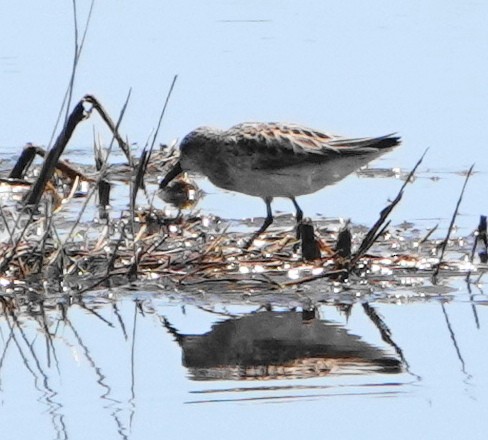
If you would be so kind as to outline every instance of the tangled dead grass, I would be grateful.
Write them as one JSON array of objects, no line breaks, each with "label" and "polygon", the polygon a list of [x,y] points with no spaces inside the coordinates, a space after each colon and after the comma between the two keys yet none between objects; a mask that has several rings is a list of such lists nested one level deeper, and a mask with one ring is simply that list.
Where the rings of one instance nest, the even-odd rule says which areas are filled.
[{"label": "tangled dead grass", "polygon": [[[383,209],[377,222],[366,232],[325,220],[318,222],[305,221],[301,225],[301,240],[297,241],[287,225],[266,233],[248,250],[243,250],[243,244],[249,237],[246,233],[228,232],[228,222],[211,216],[188,214],[169,215],[164,211],[155,209],[147,190],[148,182],[153,182],[173,164],[178,154],[175,148],[166,147],[155,151],[152,146],[143,150],[138,161],[131,156],[129,146],[118,132],[118,127],[95,97],[86,95],[74,108],[53,147],[47,153],[42,148],[30,145],[25,148],[9,175],[1,180],[11,193],[20,188],[22,195],[16,203],[3,204],[0,208],[0,220],[3,237],[0,247],[0,274],[4,292],[18,292],[32,289],[53,292],[75,292],[79,294],[100,286],[118,285],[139,280],[157,281],[166,286],[178,286],[190,289],[213,286],[239,292],[275,289],[288,289],[319,281],[343,288],[349,283],[405,283],[412,275],[436,278],[441,270],[443,274],[468,273],[476,269],[473,260],[477,246],[483,246],[481,253],[486,255],[486,220],[481,222],[472,244],[470,259],[448,261],[443,256],[449,245],[466,254],[470,253],[467,248],[461,249],[450,237],[461,195],[446,240],[430,240],[429,235],[412,237],[407,240],[392,229],[388,217],[401,198],[423,157],[405,177],[404,183],[394,200]],[[108,159],[112,146],[105,152],[95,147],[95,169],[83,169],[60,159],[75,127],[95,110],[100,114],[127,160],[126,166],[109,166]],[[109,209],[111,183],[115,178],[127,182],[130,188],[130,208],[115,215]],[[165,199],[184,207],[191,205],[198,190],[190,181],[178,181],[162,195]],[[80,197],[84,198],[83,206],[68,228],[65,223],[67,207]],[[82,215],[96,193],[98,214],[91,222],[81,222]],[[136,209],[137,194],[146,194],[147,205]],[[41,168],[32,166],[36,154],[44,158]],[[472,169],[467,174],[465,185],[471,173]]]}]

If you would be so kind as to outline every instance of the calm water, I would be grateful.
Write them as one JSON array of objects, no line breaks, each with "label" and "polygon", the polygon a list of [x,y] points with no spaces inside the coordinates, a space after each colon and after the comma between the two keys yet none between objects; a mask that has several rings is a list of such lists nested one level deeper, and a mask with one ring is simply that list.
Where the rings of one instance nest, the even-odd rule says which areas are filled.
[{"label": "calm water", "polygon": [[[238,298],[204,291],[194,295],[139,286],[130,291],[97,292],[68,307],[65,319],[53,299],[48,299],[43,320],[40,308],[19,304],[18,322],[0,317],[0,422],[2,440],[24,438],[155,438],[165,434],[181,438],[334,436],[338,438],[483,438],[486,431],[487,384],[486,349],[488,318],[482,278],[478,290],[469,291],[462,279],[444,281],[444,293],[425,298],[407,289],[346,301],[327,298],[316,304],[315,319],[302,312],[304,297]],[[428,229],[439,223],[439,235],[444,234],[463,182],[462,171],[477,163],[461,207],[456,235],[470,235],[484,209],[488,162],[485,152],[488,90],[486,2],[373,0],[369,2],[271,1],[188,1],[176,2],[109,0],[97,2],[76,79],[74,100],[93,92],[116,119],[130,87],[133,95],[121,131],[142,147],[154,129],[173,75],[180,75],[157,141],[167,143],[200,125],[230,126],[246,120],[291,121],[352,136],[375,135],[396,131],[404,138],[403,146],[375,163],[375,167],[410,169],[428,146],[429,151],[417,179],[394,214],[393,225],[408,220]],[[26,142],[48,145],[71,69],[73,46],[72,2],[44,0],[30,3],[4,2],[0,7],[0,159],[11,160]],[[352,218],[355,223],[370,225],[402,183],[394,179],[368,179],[351,176],[338,186],[300,199],[306,215]],[[265,214],[262,201],[223,192],[205,183],[206,197],[200,208],[228,219]],[[107,145],[111,137],[98,118],[94,117],[79,127],[70,147],[72,161],[92,163],[93,128]],[[274,209],[291,211],[288,201],[279,201]],[[88,1],[79,7],[83,23]]]},{"label": "calm water", "polygon": [[174,293],[163,294],[119,292],[116,298],[93,298],[69,308],[63,321],[61,312],[46,312],[45,323],[51,335],[48,340],[39,312],[34,310],[11,329],[3,318],[0,327],[3,345],[0,371],[2,399],[2,438],[155,438],[164,435],[181,438],[212,438],[216,435],[241,439],[254,435],[293,438],[306,432],[327,433],[339,438],[450,438],[484,438],[487,425],[485,414],[488,387],[484,346],[487,338],[488,318],[485,295],[478,294],[471,300],[459,281],[460,290],[446,302],[442,299],[423,300],[405,297],[396,301],[367,303],[364,298],[353,304],[326,303],[318,306],[314,315],[285,307],[259,308],[259,297],[247,305],[235,298],[219,304],[204,299],[205,295],[191,298]]}]

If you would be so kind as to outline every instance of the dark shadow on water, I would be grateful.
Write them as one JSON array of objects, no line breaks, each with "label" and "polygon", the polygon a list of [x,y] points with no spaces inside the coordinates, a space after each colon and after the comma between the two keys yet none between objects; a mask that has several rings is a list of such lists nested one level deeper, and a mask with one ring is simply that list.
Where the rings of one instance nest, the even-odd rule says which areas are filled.
[{"label": "dark shadow on water", "polygon": [[183,364],[188,370],[192,380],[252,380],[275,379],[302,379],[329,375],[385,373],[393,374],[403,372],[402,360],[381,349],[365,342],[358,336],[350,333],[342,326],[330,321],[317,319],[308,312],[289,311],[285,312],[263,311],[215,323],[210,332],[200,335],[190,335],[180,334],[166,319],[165,326],[174,336],[183,351]]}]

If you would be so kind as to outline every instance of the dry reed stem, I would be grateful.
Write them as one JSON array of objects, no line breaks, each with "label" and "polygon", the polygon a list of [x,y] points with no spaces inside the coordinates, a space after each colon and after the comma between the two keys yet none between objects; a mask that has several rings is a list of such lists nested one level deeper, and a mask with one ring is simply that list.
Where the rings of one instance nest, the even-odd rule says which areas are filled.
[{"label": "dry reed stem", "polygon": [[439,272],[444,256],[445,251],[457,216],[461,202],[463,198],[464,194],[468,181],[472,174],[475,164],[472,164],[467,173],[464,182],[461,192],[458,199],[450,222],[447,233],[446,237],[442,243],[441,248],[441,252],[438,263],[435,268],[434,272],[432,276],[433,283],[436,284]]},{"label": "dry reed stem", "polygon": [[366,253],[377,240],[380,235],[386,228],[384,225],[388,217],[394,208],[400,201],[403,195],[404,190],[406,186],[410,181],[420,164],[421,164],[428,149],[426,149],[416,164],[407,177],[394,200],[385,208],[381,212],[378,220],[368,232],[362,242],[359,248],[350,261],[350,268],[354,268],[357,263]]}]

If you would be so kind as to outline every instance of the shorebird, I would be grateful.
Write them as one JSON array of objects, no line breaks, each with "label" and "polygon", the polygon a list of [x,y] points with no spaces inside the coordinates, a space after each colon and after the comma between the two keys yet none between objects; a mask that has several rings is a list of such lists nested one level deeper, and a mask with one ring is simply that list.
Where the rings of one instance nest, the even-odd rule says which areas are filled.
[{"label": "shorebird", "polygon": [[164,189],[175,177],[184,171],[200,173],[208,177],[213,184],[224,189],[262,198],[266,205],[267,215],[263,224],[246,245],[246,248],[273,223],[271,204],[274,197],[288,197],[295,206],[297,224],[301,224],[303,213],[296,201],[295,197],[312,193],[328,185],[332,185],[367,163],[395,147],[400,143],[400,137],[390,134],[378,137],[348,138],[294,124],[280,123],[260,123],[250,122],[236,125],[227,130],[221,130],[209,127],[200,127],[189,133],[180,143],[180,159],[160,183],[160,190]]}]

